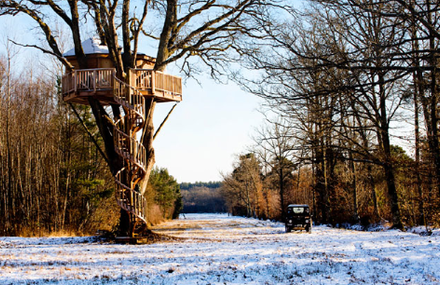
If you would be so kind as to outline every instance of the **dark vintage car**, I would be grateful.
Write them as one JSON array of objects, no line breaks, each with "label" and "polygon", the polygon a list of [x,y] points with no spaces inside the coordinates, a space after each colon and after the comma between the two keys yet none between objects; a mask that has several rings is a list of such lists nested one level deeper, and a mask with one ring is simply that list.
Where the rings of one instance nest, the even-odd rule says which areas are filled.
[{"label": "dark vintage car", "polygon": [[290,232],[293,230],[305,230],[311,234],[312,228],[312,217],[310,211],[309,205],[298,205],[290,204],[287,208],[285,224],[286,232]]}]

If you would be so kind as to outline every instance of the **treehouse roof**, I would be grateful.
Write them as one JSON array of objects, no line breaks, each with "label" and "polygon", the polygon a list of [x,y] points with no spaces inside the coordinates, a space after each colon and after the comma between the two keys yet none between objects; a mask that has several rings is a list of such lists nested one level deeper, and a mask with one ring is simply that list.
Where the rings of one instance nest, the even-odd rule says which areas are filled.
[{"label": "treehouse roof", "polygon": [[[108,49],[106,45],[101,44],[101,40],[98,38],[90,38],[82,42],[82,46],[85,54],[107,54],[109,53]],[[73,48],[62,55],[64,56],[75,56],[75,49]]]},{"label": "treehouse roof", "polygon": [[[101,44],[101,40],[97,37],[93,37],[86,40],[81,43],[85,54],[88,55],[97,55],[102,54],[100,55],[105,55],[109,54],[108,48],[105,44]],[[143,53],[138,52],[137,55],[137,59],[142,59],[153,62],[155,61],[155,58],[147,55]],[[64,57],[71,57],[75,56],[75,49],[73,48],[63,54]]]}]

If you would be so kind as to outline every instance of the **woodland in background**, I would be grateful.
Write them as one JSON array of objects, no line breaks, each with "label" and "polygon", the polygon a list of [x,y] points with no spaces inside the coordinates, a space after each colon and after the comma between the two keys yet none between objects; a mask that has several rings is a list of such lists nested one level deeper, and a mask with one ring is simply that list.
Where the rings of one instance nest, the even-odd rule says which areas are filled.
[{"label": "woodland in background", "polygon": [[[114,197],[115,183],[106,163],[70,106],[63,102],[59,94],[60,81],[40,72],[44,67],[26,69],[20,73],[14,69],[14,53],[9,53],[0,57],[0,214],[0,235],[46,235],[51,233],[82,234],[94,234],[98,229],[112,231],[119,221],[120,209]],[[153,169],[150,183],[148,187],[149,219],[150,223],[155,223],[175,216],[181,208],[181,199],[179,186],[173,177],[164,169]],[[102,140],[96,135],[98,131],[89,107],[82,105],[74,105],[75,109],[84,124],[102,147]]]},{"label": "woodland in background", "polygon": [[227,210],[224,198],[221,192],[221,182],[197,182],[195,183],[181,183],[180,187],[183,198],[184,205],[182,213],[223,213]]},{"label": "woodland in background", "polygon": [[[306,203],[312,206],[315,222],[332,224],[351,223],[371,224],[387,220],[396,228],[417,225],[440,226],[440,212],[439,83],[440,4],[434,1],[403,1],[397,0],[375,1],[333,0],[308,1],[309,6],[301,11],[284,10],[283,16],[262,13],[260,38],[250,42],[241,52],[241,61],[248,71],[257,76],[250,80],[247,76],[238,76],[234,78],[243,88],[265,100],[267,123],[255,135],[256,146],[245,155],[239,156],[232,172],[224,177],[224,190],[230,210],[236,214],[266,218],[282,218],[285,207],[290,203]],[[395,138],[410,144],[409,155],[400,147],[392,144]]]}]

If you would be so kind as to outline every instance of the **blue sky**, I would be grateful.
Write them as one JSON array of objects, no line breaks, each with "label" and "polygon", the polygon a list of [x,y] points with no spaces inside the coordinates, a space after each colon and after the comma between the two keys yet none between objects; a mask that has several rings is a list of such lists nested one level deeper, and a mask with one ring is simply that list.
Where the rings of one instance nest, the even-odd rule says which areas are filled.
[{"label": "blue sky", "polygon": [[[253,144],[250,136],[255,128],[262,123],[263,117],[257,110],[259,106],[259,98],[242,91],[234,84],[220,85],[207,78],[203,78],[201,86],[192,80],[184,87],[183,101],[176,107],[166,124],[157,137],[155,143],[157,166],[168,168],[169,172],[180,182],[211,181],[221,180],[221,173],[226,173],[232,171],[232,164],[236,155],[245,151],[247,146]],[[168,104],[158,105],[156,112],[156,126],[158,126],[173,104]]]},{"label": "blue sky", "polygon": [[[226,173],[232,171],[232,164],[236,155],[245,152],[247,146],[253,144],[250,136],[255,128],[262,123],[263,117],[258,111],[260,99],[243,91],[233,83],[225,85],[218,84],[207,77],[199,77],[200,86],[195,80],[188,79],[184,87],[183,101],[175,109],[158,136],[154,144],[156,153],[156,166],[167,168],[171,174],[180,182],[211,181],[221,181],[221,173]],[[35,38],[36,31],[30,29],[28,20],[23,17],[0,17],[0,54],[4,53],[4,37],[9,36],[23,43],[36,43]],[[20,48],[20,55],[17,59],[21,66],[30,59],[44,58],[41,52]],[[156,129],[173,105],[171,102],[157,105],[155,113],[155,123]],[[145,46],[145,51],[140,47],[140,52],[148,52],[152,47]],[[174,75],[180,75],[173,72]]]}]

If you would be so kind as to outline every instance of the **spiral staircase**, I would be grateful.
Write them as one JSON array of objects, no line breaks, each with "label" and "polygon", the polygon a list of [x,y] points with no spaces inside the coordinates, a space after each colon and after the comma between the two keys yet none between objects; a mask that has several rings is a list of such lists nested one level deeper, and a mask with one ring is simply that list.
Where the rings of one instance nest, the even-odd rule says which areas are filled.
[{"label": "spiral staircase", "polygon": [[114,77],[115,82],[114,91],[114,100],[123,107],[126,115],[116,122],[113,134],[115,149],[116,153],[122,158],[124,162],[123,167],[119,170],[115,176],[116,186],[116,199],[119,206],[128,213],[130,220],[130,232],[133,238],[140,234],[147,224],[147,218],[146,213],[147,205],[145,197],[138,190],[137,183],[143,179],[146,174],[146,165],[147,161],[146,150],[142,143],[137,140],[137,135],[139,131],[143,130],[146,122],[145,113],[145,98],[139,90]]}]

